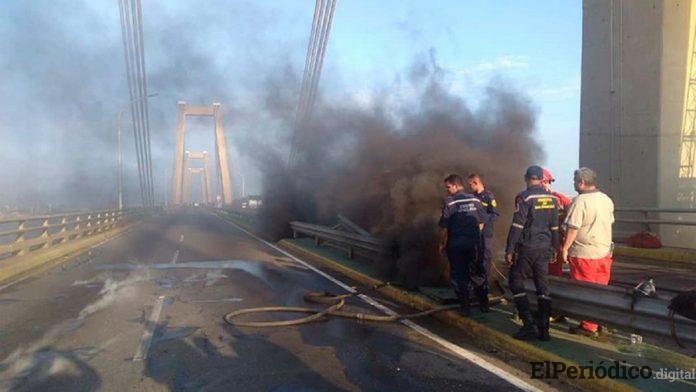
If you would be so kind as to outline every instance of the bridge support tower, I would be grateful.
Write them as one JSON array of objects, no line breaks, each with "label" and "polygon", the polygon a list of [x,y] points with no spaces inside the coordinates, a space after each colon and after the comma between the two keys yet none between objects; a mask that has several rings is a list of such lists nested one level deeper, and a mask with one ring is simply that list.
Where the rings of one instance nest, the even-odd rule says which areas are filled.
[{"label": "bridge support tower", "polygon": [[184,189],[184,184],[186,175],[185,134],[186,134],[185,123],[187,116],[208,116],[214,118],[214,131],[216,162],[218,177],[219,188],[222,194],[222,202],[226,205],[232,205],[232,192],[229,166],[226,142],[221,116],[221,107],[220,103],[215,103],[211,106],[189,106],[186,102],[178,101],[178,125],[176,143],[174,155],[174,163],[171,200],[173,205],[179,205],[183,203]]}]

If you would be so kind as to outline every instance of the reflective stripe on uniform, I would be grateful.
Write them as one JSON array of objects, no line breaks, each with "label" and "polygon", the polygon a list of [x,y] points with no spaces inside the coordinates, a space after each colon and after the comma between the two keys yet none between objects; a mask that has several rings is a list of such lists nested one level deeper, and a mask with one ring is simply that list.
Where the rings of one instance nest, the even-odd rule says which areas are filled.
[{"label": "reflective stripe on uniform", "polygon": [[533,194],[524,198],[524,201],[529,201],[530,199],[541,198],[553,198],[554,196],[550,194]]},{"label": "reflective stripe on uniform", "polygon": [[560,228],[558,226],[554,226],[549,229],[551,230],[557,230]]},{"label": "reflective stripe on uniform", "polygon": [[524,229],[524,226],[520,224],[516,223],[515,224],[513,221],[512,226],[517,228]]},{"label": "reflective stripe on uniform", "polygon": [[517,298],[522,297],[528,295],[524,292],[522,293],[514,294],[513,297]]},{"label": "reflective stripe on uniform", "polygon": [[479,199],[475,198],[467,198],[469,199],[465,199],[455,200],[449,203],[448,202],[448,206],[451,206],[458,203],[469,202],[481,202]]}]

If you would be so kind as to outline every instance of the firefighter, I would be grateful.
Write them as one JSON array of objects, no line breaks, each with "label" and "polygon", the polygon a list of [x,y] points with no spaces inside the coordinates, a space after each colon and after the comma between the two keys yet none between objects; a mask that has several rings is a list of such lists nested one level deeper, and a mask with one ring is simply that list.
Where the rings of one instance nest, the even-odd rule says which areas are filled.
[{"label": "firefighter", "polygon": [[464,183],[462,177],[454,173],[445,178],[444,183],[448,196],[444,203],[440,220],[439,248],[440,254],[446,253],[449,261],[450,269],[450,279],[460,304],[461,315],[470,316],[469,301],[470,275],[472,266],[479,261],[481,231],[484,225],[485,211],[479,199],[464,191]]},{"label": "firefighter", "polygon": [[472,277],[474,284],[474,290],[478,299],[481,311],[485,313],[489,311],[488,300],[488,278],[493,252],[493,224],[499,215],[495,198],[492,192],[485,188],[485,186],[480,175],[471,173],[468,177],[468,185],[473,195],[479,199],[486,212],[484,227],[481,238],[482,241],[480,261],[473,272]]},{"label": "firefighter", "polygon": [[[547,278],[549,261],[555,258],[554,254],[559,245],[558,216],[558,208],[554,197],[542,187],[543,169],[538,166],[530,166],[525,173],[527,188],[515,197],[515,210],[507,239],[505,259],[510,266],[509,285],[514,297],[514,301],[523,325],[514,337],[521,340],[529,340],[535,338],[542,340],[549,340],[549,316],[551,308],[551,300],[547,282]],[[524,281],[530,277],[534,279],[539,313],[536,325],[532,316],[529,302],[524,286]]]},{"label": "firefighter", "polygon": [[[559,227],[565,218],[565,214],[572,201],[570,198],[559,192],[554,191],[551,189],[551,185],[555,180],[550,171],[543,167],[542,187],[556,198],[559,211]],[[561,256],[561,252],[557,250],[557,257],[549,263],[548,274],[556,276],[563,276],[563,266],[564,262]],[[562,243],[563,236],[562,225],[559,234],[559,243]]]}]

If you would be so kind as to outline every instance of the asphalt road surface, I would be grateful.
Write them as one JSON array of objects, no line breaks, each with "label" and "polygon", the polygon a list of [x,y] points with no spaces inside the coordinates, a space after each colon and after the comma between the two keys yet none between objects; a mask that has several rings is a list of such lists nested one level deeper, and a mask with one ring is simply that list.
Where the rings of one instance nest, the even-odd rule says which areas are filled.
[{"label": "asphalt road surface", "polygon": [[[306,291],[343,292],[336,284],[216,216],[201,210],[191,210],[154,218],[48,272],[0,289],[0,390],[121,390],[259,390],[286,391],[327,390],[386,390],[415,391],[520,390],[509,381],[526,377],[524,373],[457,340],[455,344],[488,361],[489,371],[402,324],[375,324],[337,319],[300,326],[270,329],[236,328],[225,324],[221,316],[239,308],[266,306],[306,306],[301,299]],[[347,310],[376,312],[372,307],[353,298]]]}]

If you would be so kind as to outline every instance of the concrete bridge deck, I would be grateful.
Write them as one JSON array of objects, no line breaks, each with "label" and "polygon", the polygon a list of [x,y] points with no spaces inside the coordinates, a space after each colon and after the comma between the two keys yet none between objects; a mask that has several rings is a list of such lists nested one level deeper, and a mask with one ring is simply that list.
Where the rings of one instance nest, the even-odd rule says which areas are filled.
[{"label": "concrete bridge deck", "polygon": [[[457,356],[399,324],[370,324],[338,319],[296,327],[265,329],[233,328],[222,321],[223,314],[239,308],[280,305],[302,306],[302,296],[307,290],[341,292],[336,285],[210,213],[198,209],[152,218],[117,238],[90,250],[53,270],[0,289],[0,390],[397,390],[518,390],[502,377],[503,372],[526,379],[529,364],[504,361],[470,346],[451,328],[434,320],[425,321],[429,329],[491,363],[496,375]],[[349,304],[350,310],[376,311],[356,299]],[[536,386],[548,391],[554,387],[536,382]],[[392,303],[390,307],[407,312]]]}]

